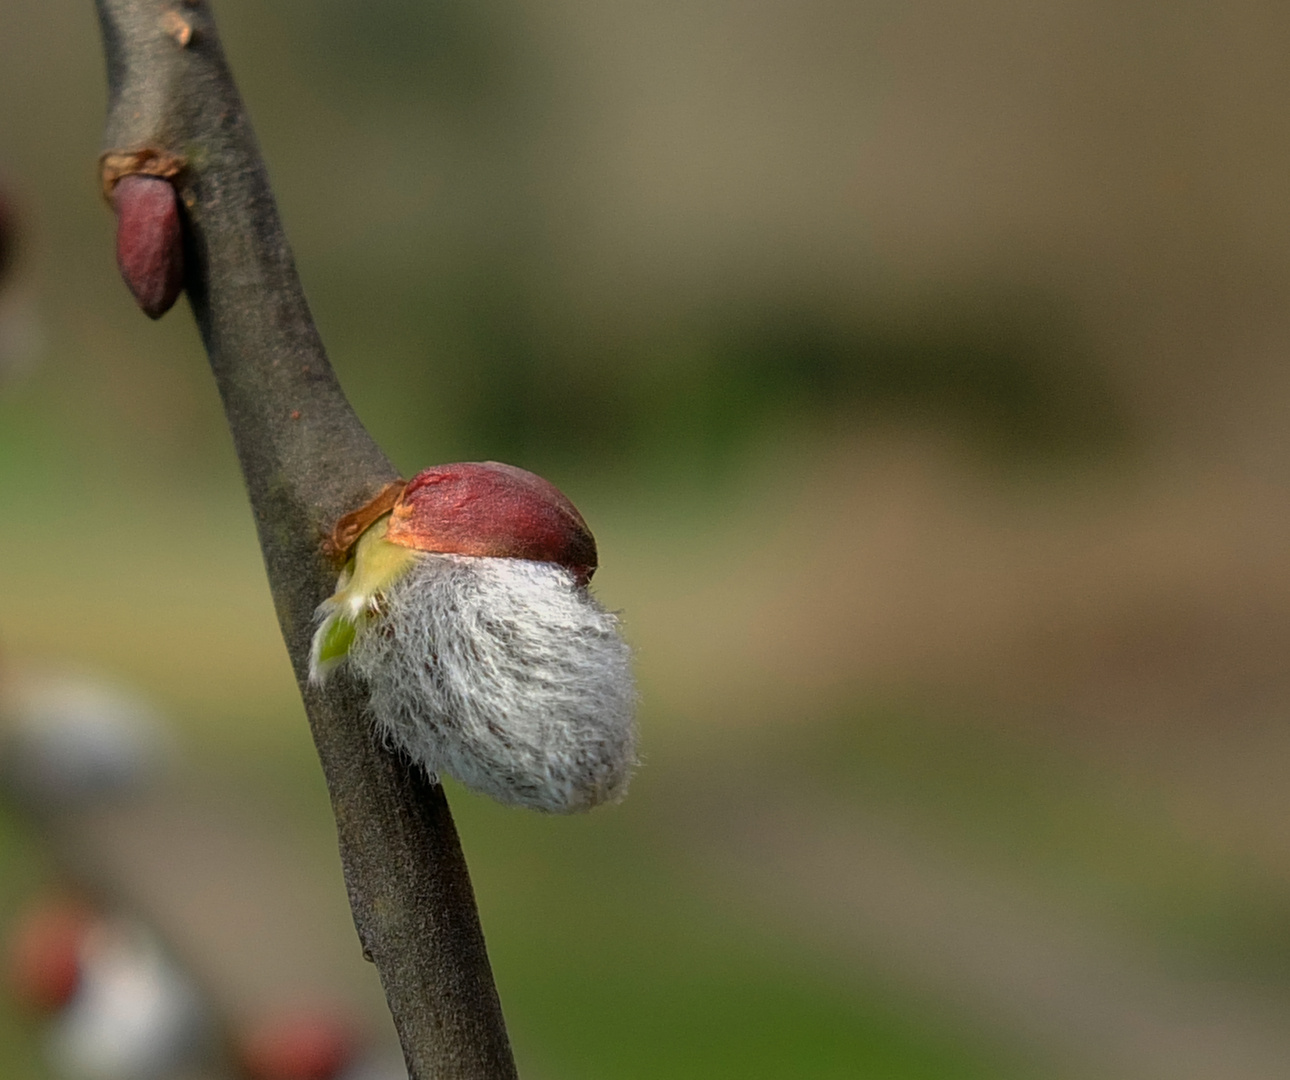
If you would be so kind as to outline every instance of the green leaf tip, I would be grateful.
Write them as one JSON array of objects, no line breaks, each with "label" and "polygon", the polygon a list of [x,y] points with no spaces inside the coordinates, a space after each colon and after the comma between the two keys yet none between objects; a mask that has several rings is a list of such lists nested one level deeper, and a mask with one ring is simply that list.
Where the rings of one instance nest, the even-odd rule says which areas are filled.
[{"label": "green leaf tip", "polygon": [[356,636],[356,626],[352,621],[337,613],[329,617],[323,624],[321,638],[317,651],[316,662],[320,665],[327,665],[341,659],[346,655]]},{"label": "green leaf tip", "polygon": [[367,529],[356,544],[353,556],[340,574],[334,594],[320,604],[316,614],[320,621],[311,644],[309,679],[315,685],[323,684],[331,670],[343,662],[358,634],[378,608],[381,595],[409,569],[418,554],[385,540],[388,513]]}]

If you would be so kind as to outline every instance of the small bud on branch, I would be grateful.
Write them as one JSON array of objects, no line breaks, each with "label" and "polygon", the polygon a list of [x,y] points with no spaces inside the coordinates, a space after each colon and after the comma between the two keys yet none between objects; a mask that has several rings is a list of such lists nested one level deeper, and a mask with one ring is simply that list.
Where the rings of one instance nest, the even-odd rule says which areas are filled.
[{"label": "small bud on branch", "polygon": [[122,176],[112,191],[112,203],[117,216],[116,251],[118,267],[138,306],[152,319],[158,319],[172,307],[183,287],[183,243],[177,195],[169,180],[142,174]]}]

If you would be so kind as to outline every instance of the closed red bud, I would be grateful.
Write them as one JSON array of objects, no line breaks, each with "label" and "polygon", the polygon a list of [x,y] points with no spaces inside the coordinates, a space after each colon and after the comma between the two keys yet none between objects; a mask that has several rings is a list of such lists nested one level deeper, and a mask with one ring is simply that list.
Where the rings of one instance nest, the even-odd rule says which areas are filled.
[{"label": "closed red bud", "polygon": [[85,937],[93,922],[93,915],[82,905],[68,900],[43,904],[19,920],[10,937],[8,961],[8,980],[14,996],[26,1007],[43,1012],[54,1012],[70,1000],[79,985],[81,961],[80,953]]},{"label": "closed red bud", "polygon": [[584,585],[597,567],[597,551],[593,536],[573,504],[553,485],[535,474],[500,462],[447,464],[422,471],[408,483],[392,510],[385,539],[397,545],[421,551],[472,556],[514,558],[555,563],[570,569]]},{"label": "closed red bud", "polygon": [[255,1031],[245,1044],[242,1055],[244,1068],[254,1080],[333,1080],[353,1059],[357,1042],[353,1026],[340,1017],[326,1013],[302,1013],[274,1018]]},{"label": "closed red bud", "polygon": [[112,201],[118,220],[116,246],[118,266],[139,307],[151,318],[158,319],[172,307],[182,289],[184,276],[182,234],[177,193],[169,181],[156,176],[133,174],[121,177],[112,190]]}]

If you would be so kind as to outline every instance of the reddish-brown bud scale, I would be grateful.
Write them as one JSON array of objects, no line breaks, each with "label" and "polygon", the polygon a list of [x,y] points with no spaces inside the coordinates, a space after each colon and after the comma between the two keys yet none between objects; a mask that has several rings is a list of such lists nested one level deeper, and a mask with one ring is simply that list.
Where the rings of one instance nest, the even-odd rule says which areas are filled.
[{"label": "reddish-brown bud scale", "polygon": [[386,536],[390,542],[421,551],[472,556],[516,558],[556,563],[570,569],[585,585],[598,565],[594,538],[576,508],[553,484],[525,470],[495,462],[444,465],[425,470],[410,481],[393,507]]},{"label": "reddish-brown bud scale", "polygon": [[118,220],[116,243],[117,262],[122,275],[141,309],[152,319],[160,318],[174,303],[182,289],[184,272],[182,234],[177,193],[169,181],[155,176],[132,174],[121,178],[112,190],[112,201]]}]

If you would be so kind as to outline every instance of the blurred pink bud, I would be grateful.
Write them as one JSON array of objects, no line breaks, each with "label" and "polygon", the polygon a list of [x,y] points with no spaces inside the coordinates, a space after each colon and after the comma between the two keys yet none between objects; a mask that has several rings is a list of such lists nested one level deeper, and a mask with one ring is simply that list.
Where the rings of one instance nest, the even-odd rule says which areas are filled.
[{"label": "blurred pink bud", "polygon": [[8,954],[8,982],[14,997],[24,1007],[41,1012],[55,1012],[72,999],[81,981],[81,951],[87,935],[96,921],[92,913],[82,902],[66,899],[43,901],[20,917],[10,936]]},{"label": "blurred pink bud", "polygon": [[245,1042],[242,1055],[244,1069],[255,1080],[333,1080],[354,1058],[358,1043],[354,1025],[336,1013],[320,1010],[312,1010],[274,1017],[255,1030]]}]

